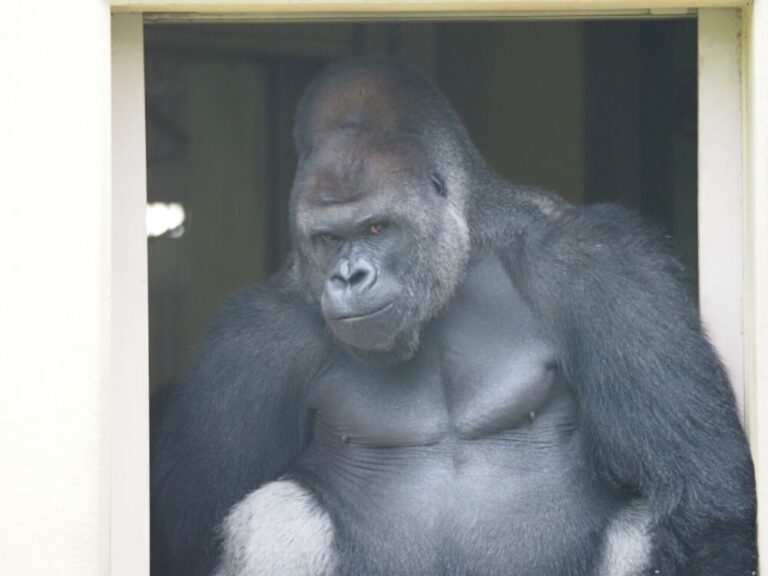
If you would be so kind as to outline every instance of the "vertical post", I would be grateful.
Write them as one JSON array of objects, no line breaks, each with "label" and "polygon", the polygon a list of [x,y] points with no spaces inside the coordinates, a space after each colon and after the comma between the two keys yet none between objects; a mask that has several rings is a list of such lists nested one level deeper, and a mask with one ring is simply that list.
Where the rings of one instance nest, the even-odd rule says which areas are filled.
[{"label": "vertical post", "polygon": [[747,370],[748,426],[756,467],[758,499],[760,503],[758,510],[758,545],[760,552],[760,572],[768,575],[768,460],[768,0],[755,0],[744,11],[743,36],[746,144],[745,212],[746,264],[746,300],[745,321]]},{"label": "vertical post", "polygon": [[109,571],[109,453],[108,426],[111,208],[110,171],[110,9],[104,0],[65,1],[40,0],[33,2],[4,2],[0,11],[0,215],[0,495],[0,574],[6,576],[37,574],[103,575]]},{"label": "vertical post", "polygon": [[148,312],[147,246],[145,222],[146,200],[143,20],[142,14],[115,14],[112,18],[112,178],[113,200],[111,364],[111,415],[112,475],[111,576],[145,576],[149,574],[149,449]]},{"label": "vertical post", "polygon": [[698,21],[699,53],[699,151],[698,155],[699,175],[699,268],[701,313],[706,327],[728,370],[742,417],[744,413],[745,388],[744,371],[744,250],[743,246],[744,214],[742,181],[741,15],[737,9],[701,9]]}]

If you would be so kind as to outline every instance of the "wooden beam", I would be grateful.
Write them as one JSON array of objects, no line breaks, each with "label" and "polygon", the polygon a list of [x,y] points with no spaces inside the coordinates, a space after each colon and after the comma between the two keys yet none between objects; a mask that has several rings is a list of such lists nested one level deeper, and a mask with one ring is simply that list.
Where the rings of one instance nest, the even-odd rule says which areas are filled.
[{"label": "wooden beam", "polygon": [[247,13],[252,17],[263,15],[270,18],[342,17],[367,15],[372,16],[393,16],[430,17],[455,15],[462,18],[477,16],[495,17],[511,13],[524,13],[545,15],[550,12],[571,13],[577,14],[597,11],[608,14],[630,11],[662,16],[685,14],[688,9],[722,7],[742,7],[748,4],[747,0],[497,0],[493,1],[451,0],[392,0],[388,1],[338,0],[330,2],[318,0],[289,0],[282,2],[271,0],[228,0],[224,2],[216,2],[209,0],[111,0],[113,11],[165,12],[170,13]]}]

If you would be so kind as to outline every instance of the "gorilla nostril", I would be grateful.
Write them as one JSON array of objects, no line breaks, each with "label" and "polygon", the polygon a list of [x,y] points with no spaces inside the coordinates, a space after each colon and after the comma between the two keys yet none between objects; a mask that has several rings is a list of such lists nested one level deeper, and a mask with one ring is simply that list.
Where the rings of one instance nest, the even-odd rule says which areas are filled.
[{"label": "gorilla nostril", "polygon": [[359,284],[363,282],[369,275],[368,271],[364,269],[356,269],[349,278],[348,283],[351,287]]}]

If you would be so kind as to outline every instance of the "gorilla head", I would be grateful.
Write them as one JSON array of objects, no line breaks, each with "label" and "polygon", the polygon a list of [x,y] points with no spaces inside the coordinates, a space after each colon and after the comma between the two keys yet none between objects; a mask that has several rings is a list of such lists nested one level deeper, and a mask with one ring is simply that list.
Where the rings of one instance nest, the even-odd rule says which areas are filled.
[{"label": "gorilla head", "polygon": [[426,80],[408,69],[364,62],[330,68],[311,85],[298,108],[295,138],[300,159],[292,194],[293,234],[302,286],[309,286],[311,298],[320,303],[327,324],[338,339],[356,353],[399,359],[409,358],[418,347],[420,327],[449,300],[468,260],[470,245],[466,209],[472,164],[479,158],[449,104]]}]

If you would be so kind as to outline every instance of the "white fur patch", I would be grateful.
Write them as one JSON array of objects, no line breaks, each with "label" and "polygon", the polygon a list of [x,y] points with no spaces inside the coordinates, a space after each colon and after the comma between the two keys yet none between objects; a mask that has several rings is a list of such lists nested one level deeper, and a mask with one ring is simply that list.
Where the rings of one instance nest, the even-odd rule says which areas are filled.
[{"label": "white fur patch", "polygon": [[330,516],[320,506],[311,493],[294,481],[279,480],[265,485],[249,494],[233,508],[223,523],[224,551],[216,576],[330,576],[336,563],[333,545],[334,532]]},{"label": "white fur patch", "polygon": [[652,547],[650,533],[650,515],[644,503],[636,502],[629,505],[618,513],[611,521],[606,530],[600,562],[599,576],[639,576],[650,566]]}]

